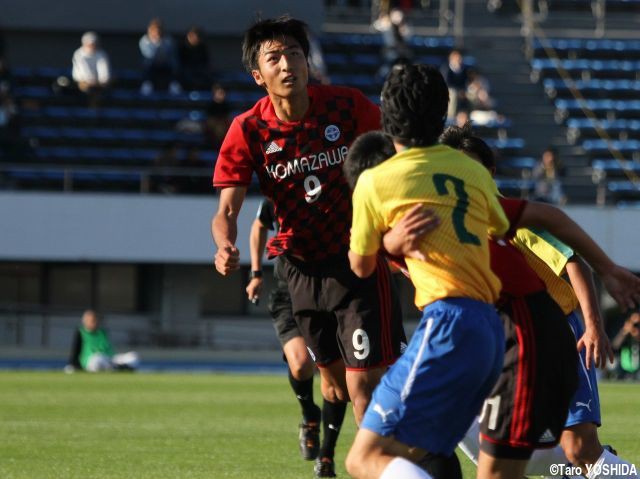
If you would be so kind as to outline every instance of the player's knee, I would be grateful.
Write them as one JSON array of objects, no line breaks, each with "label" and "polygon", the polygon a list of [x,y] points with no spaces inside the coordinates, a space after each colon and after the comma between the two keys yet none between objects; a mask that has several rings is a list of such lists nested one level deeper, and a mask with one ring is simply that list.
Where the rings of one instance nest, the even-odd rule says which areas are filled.
[{"label": "player's knee", "polygon": [[288,362],[289,368],[293,377],[298,380],[302,381],[310,378],[313,376],[315,369],[313,362],[303,357],[295,357],[292,359],[288,357]]},{"label": "player's knee", "polygon": [[324,399],[330,402],[336,403],[337,402],[349,402],[349,396],[346,390],[336,385],[323,383],[322,386],[322,395]]},{"label": "player's knee", "polygon": [[345,460],[345,466],[347,471],[350,476],[357,479],[358,478],[364,477],[364,466],[366,463],[366,456],[361,449],[352,447],[347,456]]},{"label": "player's knee", "polygon": [[568,434],[564,434],[561,441],[562,448],[568,460],[573,464],[578,465],[592,463],[599,457],[602,451],[602,447],[600,444],[595,426],[593,427],[587,427],[577,428]]},{"label": "player's knee", "polygon": [[562,444],[563,450],[570,463],[577,465],[587,464],[595,462],[602,452],[602,448],[598,441],[586,439],[587,440],[576,440],[565,443]]}]

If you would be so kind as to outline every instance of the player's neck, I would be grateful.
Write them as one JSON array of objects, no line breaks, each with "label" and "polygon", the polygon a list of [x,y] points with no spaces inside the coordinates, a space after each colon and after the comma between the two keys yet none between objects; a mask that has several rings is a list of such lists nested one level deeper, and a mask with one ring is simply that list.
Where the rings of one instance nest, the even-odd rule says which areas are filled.
[{"label": "player's neck", "polygon": [[305,90],[304,94],[292,96],[287,98],[273,95],[270,96],[276,115],[281,121],[290,122],[300,121],[305,116],[310,104],[310,98]]}]

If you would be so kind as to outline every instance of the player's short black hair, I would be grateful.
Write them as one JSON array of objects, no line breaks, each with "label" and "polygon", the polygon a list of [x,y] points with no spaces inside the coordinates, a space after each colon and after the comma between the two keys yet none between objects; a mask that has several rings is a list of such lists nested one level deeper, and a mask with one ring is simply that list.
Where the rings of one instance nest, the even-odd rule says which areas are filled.
[{"label": "player's short black hair", "polygon": [[496,165],[494,153],[487,143],[479,137],[474,135],[470,121],[466,122],[463,127],[454,126],[450,126],[444,131],[440,137],[440,142],[455,149],[462,150],[476,155],[483,165],[490,170],[494,170]]},{"label": "player's short black hair", "polygon": [[258,70],[258,58],[261,45],[266,41],[280,40],[286,36],[294,38],[300,45],[305,56],[308,57],[309,49],[309,43],[306,31],[307,25],[302,21],[293,18],[288,15],[285,15],[275,18],[260,20],[247,30],[245,33],[242,45],[242,58],[243,64],[249,73],[253,70]]},{"label": "player's short black hair", "polygon": [[385,134],[381,131],[370,131],[357,137],[352,144],[343,165],[343,169],[345,177],[351,188],[354,189],[360,174],[365,170],[373,167],[388,159],[396,153],[392,140]]},{"label": "player's short black hair", "polygon": [[436,143],[444,128],[448,108],[449,94],[445,80],[439,70],[431,66],[406,64],[394,66],[389,73],[382,90],[381,99],[382,121],[384,132],[403,145],[408,146],[430,146]]}]

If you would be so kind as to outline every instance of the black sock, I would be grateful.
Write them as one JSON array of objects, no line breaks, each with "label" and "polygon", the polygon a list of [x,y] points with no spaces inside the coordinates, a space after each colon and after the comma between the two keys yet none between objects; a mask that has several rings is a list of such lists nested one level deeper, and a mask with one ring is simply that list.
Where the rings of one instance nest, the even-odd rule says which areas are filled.
[{"label": "black sock", "polygon": [[328,457],[333,459],[336,445],[339,434],[345,415],[347,403],[340,402],[332,403],[324,399],[322,413],[323,439],[319,455],[319,457]]},{"label": "black sock", "polygon": [[462,479],[461,467],[457,456],[455,450],[451,456],[446,456],[442,454],[436,454],[428,453],[417,463],[421,468],[425,470],[435,479]]},{"label": "black sock", "polygon": [[290,370],[289,372],[289,381],[294,392],[301,406],[304,419],[306,422],[310,421],[314,422],[320,420],[321,416],[319,407],[314,403],[313,396],[313,376],[306,380],[300,381],[293,377]]}]

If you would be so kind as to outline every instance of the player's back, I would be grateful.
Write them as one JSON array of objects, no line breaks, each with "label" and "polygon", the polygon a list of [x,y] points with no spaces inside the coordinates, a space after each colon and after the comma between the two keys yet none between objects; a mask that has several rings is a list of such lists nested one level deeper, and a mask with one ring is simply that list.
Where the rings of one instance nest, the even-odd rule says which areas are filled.
[{"label": "player's back", "polygon": [[488,245],[488,230],[502,235],[508,229],[508,222],[497,200],[495,184],[484,167],[460,152],[444,145],[423,148],[410,148],[399,153],[380,165],[363,173],[359,179],[354,198],[360,195],[370,195],[371,211],[375,210],[374,218],[354,218],[354,225],[369,221],[378,222],[377,228],[380,232],[394,225],[415,203],[422,203],[436,212],[441,219],[441,223],[437,230],[423,238],[420,248],[428,261],[407,258],[407,265],[413,282],[416,287],[416,304],[420,307],[446,297],[467,297],[490,303],[497,299],[500,288],[500,280],[491,272]]}]

